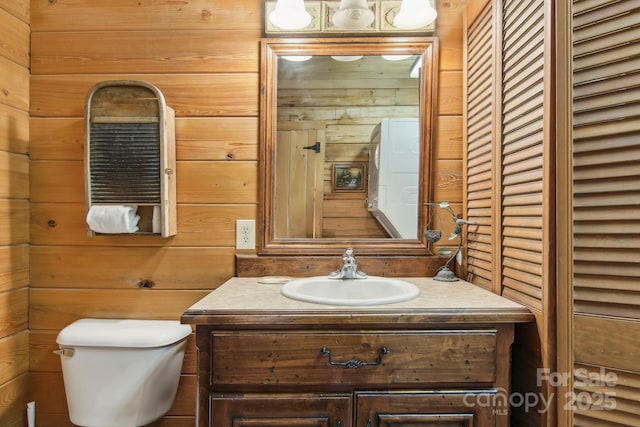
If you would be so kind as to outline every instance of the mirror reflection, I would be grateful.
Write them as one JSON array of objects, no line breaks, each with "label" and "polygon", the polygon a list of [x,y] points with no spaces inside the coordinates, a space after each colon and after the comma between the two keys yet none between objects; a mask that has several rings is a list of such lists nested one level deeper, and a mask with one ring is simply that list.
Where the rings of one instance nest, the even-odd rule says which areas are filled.
[{"label": "mirror reflection", "polygon": [[274,238],[391,238],[418,239],[418,207],[420,143],[419,121],[420,103],[420,74],[422,55],[403,54],[399,55],[329,55],[279,56],[277,64],[277,120],[274,189]]},{"label": "mirror reflection", "polygon": [[267,39],[262,40],[261,87],[261,169],[262,185],[261,200],[264,230],[260,244],[260,254],[328,254],[348,246],[368,254],[423,254],[428,245],[421,232],[426,227],[429,199],[433,185],[430,181],[430,146],[432,137],[437,63],[437,39],[425,37],[375,37],[361,38],[341,37],[337,38]]}]

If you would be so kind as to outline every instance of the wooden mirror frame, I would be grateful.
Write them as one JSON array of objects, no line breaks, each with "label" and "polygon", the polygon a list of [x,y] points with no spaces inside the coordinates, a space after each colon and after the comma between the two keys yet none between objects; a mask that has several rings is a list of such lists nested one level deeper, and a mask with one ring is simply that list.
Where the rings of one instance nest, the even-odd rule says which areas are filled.
[{"label": "wooden mirror frame", "polygon": [[[437,97],[438,42],[434,37],[341,37],[337,38],[316,38],[294,39],[282,38],[261,40],[260,109],[259,171],[260,181],[260,218],[264,228],[257,236],[259,255],[323,255],[340,253],[347,247],[353,247],[356,254],[377,255],[432,255],[423,234],[429,213],[428,202],[432,200],[434,183],[431,164],[431,149],[435,136],[435,104]],[[422,178],[418,198],[418,239],[377,238],[347,238],[343,239],[329,238],[273,238],[273,209],[276,131],[277,127],[277,102],[278,56],[291,55],[379,55],[383,54],[395,55],[402,54],[423,55],[423,65],[420,80],[419,108],[421,147],[420,169]]]}]

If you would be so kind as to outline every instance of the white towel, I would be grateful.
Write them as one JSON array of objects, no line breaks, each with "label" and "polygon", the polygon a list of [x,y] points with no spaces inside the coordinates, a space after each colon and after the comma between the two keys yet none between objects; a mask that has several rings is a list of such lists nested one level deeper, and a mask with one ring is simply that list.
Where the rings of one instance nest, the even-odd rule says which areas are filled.
[{"label": "white towel", "polygon": [[155,233],[161,233],[162,229],[162,223],[161,206],[157,205],[154,205],[153,209],[152,218],[152,232]]},{"label": "white towel", "polygon": [[108,234],[131,233],[138,231],[138,222],[141,218],[136,214],[138,206],[106,205],[92,205],[88,213],[86,220],[89,228],[95,232]]}]

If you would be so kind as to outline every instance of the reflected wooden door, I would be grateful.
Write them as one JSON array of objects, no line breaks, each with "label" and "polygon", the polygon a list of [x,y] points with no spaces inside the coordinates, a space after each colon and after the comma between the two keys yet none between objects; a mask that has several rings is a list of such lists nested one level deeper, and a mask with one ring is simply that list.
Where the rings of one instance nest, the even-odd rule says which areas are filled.
[{"label": "reflected wooden door", "polygon": [[321,237],[321,227],[323,192],[323,179],[324,147],[320,143],[318,151],[310,147],[316,146],[318,132],[314,130],[288,130],[277,132],[275,179],[275,207],[274,230],[276,238],[314,238]]}]

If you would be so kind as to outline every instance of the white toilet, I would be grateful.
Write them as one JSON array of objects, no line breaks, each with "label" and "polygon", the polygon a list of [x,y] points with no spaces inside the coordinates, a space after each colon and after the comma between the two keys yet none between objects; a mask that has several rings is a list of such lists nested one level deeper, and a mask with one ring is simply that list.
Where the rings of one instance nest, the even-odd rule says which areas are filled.
[{"label": "white toilet", "polygon": [[70,418],[75,425],[86,427],[136,427],[148,424],[164,416],[173,405],[179,380],[187,337],[192,331],[190,325],[182,325],[178,321],[146,320],[81,319],[64,328],[57,337],[61,359],[64,382]]}]

